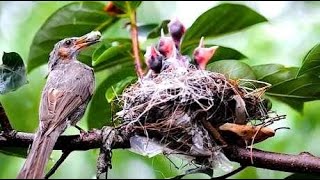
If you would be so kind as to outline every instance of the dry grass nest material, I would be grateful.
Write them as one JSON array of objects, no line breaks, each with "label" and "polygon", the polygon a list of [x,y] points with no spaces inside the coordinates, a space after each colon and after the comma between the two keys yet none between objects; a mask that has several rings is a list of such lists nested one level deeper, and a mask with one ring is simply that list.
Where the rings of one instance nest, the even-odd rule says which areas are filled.
[{"label": "dry grass nest material", "polygon": [[[122,120],[122,125],[126,130],[146,139],[163,147],[162,152],[169,154],[181,154],[193,157],[197,164],[204,164],[211,167],[216,159],[217,155],[220,151],[221,141],[216,137],[212,131],[217,130],[228,144],[232,143],[243,142],[246,140],[223,132],[220,127],[226,123],[240,125],[252,124],[254,128],[257,125],[266,124],[274,119],[267,110],[266,105],[266,101],[262,97],[266,89],[270,86],[266,83],[256,81],[242,80],[236,81],[228,79],[225,75],[219,73],[196,69],[192,64],[186,69],[168,68],[162,71],[161,73],[148,78],[144,78],[127,88],[117,102],[121,105],[122,110],[115,115]],[[246,82],[252,86],[247,86],[242,82]],[[259,88],[251,88],[258,84]]]}]

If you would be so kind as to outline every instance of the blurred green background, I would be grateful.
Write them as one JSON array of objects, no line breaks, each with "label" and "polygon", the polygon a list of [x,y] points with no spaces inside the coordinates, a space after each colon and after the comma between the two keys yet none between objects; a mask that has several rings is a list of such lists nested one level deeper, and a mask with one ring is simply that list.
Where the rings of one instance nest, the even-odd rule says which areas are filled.
[{"label": "blurred green background", "polygon": [[[245,62],[251,65],[271,63],[278,63],[288,66],[300,66],[304,55],[316,44],[320,42],[320,2],[270,2],[233,2],[247,5],[267,18],[269,22],[255,25],[242,31],[215,39],[215,43],[236,49],[249,57]],[[26,63],[28,57],[29,49],[35,34],[48,17],[59,8],[71,2],[4,2],[0,3],[0,52],[18,52]],[[273,125],[274,127],[283,126],[291,127],[291,130],[279,130],[274,137],[254,146],[264,150],[294,154],[304,151],[320,156],[320,149],[317,143],[320,132],[318,120],[320,116],[320,101],[305,103],[303,113],[299,113],[282,103],[274,101],[272,110],[276,110],[278,114],[286,114],[287,118]],[[28,74],[29,83],[16,91],[0,96],[0,100],[6,111],[15,129],[21,131],[34,132],[37,126],[40,94],[45,82],[46,64]],[[149,159],[125,150],[115,150],[113,156],[113,168],[109,174],[109,178],[165,178],[175,174],[177,170],[171,165],[166,158],[159,156]],[[161,22],[161,20],[177,17],[188,27],[202,13],[220,3],[215,1],[207,2],[160,2],[142,2],[137,13],[139,22]],[[95,178],[97,150],[73,152],[51,178]],[[0,153],[0,178],[15,178],[23,163],[23,158],[5,155]],[[230,178],[285,178],[289,173],[253,168],[246,169]],[[53,165],[61,153],[57,151],[53,153],[49,166]],[[97,87],[102,81],[103,72],[98,72],[97,77]],[[79,133],[75,128],[69,128],[65,134]],[[83,129],[88,129],[85,118],[79,124]],[[199,174],[185,177],[202,178],[208,178],[208,176]],[[238,163],[233,163],[234,167],[238,167]],[[107,33],[117,33],[111,30]],[[217,170],[218,174],[223,172]]]}]

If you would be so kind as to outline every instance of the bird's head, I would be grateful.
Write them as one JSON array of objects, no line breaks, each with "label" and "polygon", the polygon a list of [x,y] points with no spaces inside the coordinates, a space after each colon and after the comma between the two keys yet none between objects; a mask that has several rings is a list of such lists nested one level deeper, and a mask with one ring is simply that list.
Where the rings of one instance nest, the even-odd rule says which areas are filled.
[{"label": "bird's head", "polygon": [[214,46],[207,48],[204,46],[204,42],[203,36],[200,41],[199,46],[194,50],[193,54],[193,58],[195,62],[199,69],[205,69],[205,68],[207,64],[214,54],[218,48],[218,46]]},{"label": "bird's head", "polygon": [[175,18],[171,20],[168,24],[168,29],[171,36],[175,42],[177,48],[179,49],[180,43],[183,35],[185,34],[186,30],[185,26],[177,19],[179,18]]},{"label": "bird's head", "polygon": [[101,33],[98,31],[93,31],[80,37],[76,37],[66,38],[62,40],[55,44],[54,49],[51,51],[49,61],[49,70],[53,70],[52,69],[56,64],[61,63],[67,63],[76,59],[77,54],[84,48],[96,43],[99,42],[99,41],[101,37]]},{"label": "bird's head", "polygon": [[157,73],[161,73],[160,72],[162,68],[162,62],[164,58],[157,49],[153,46],[149,46],[148,48],[147,46],[146,52],[144,56],[145,56],[145,63],[147,64],[148,68],[152,70]]},{"label": "bird's head", "polygon": [[166,36],[164,34],[162,29],[161,34],[161,36],[157,45],[157,48],[160,53],[167,58],[173,57],[176,52],[175,42],[174,41],[172,37]]},{"label": "bird's head", "polygon": [[145,58],[146,63],[150,68],[150,62],[153,62],[161,59],[162,61],[163,57],[157,49],[153,46],[149,46],[148,48],[147,46],[146,52],[144,56]]}]

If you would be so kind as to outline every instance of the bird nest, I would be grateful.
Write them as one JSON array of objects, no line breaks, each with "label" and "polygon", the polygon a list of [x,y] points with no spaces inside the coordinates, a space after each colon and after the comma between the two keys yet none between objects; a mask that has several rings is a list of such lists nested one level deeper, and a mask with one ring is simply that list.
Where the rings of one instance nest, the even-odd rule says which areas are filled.
[{"label": "bird nest", "polygon": [[[245,142],[245,139],[236,134],[242,130],[235,130],[221,125],[232,124],[240,126],[247,126],[247,124],[265,124],[270,121],[270,114],[266,106],[267,102],[263,97],[264,92],[270,86],[266,83],[249,80],[231,80],[222,74],[205,70],[198,70],[192,64],[189,67],[181,70],[173,67],[165,69],[158,74],[143,78],[130,86],[123,93],[117,100],[117,104],[121,106],[121,110],[115,115],[123,121],[121,126],[125,128],[127,132],[135,132],[131,139],[131,147],[143,154],[151,156],[158,153],[173,154],[181,154],[192,158],[193,162],[209,167],[213,167],[217,161],[217,157],[221,157],[221,146],[232,143]],[[257,125],[249,126],[257,132]],[[260,87],[255,89],[253,84]],[[227,128],[228,133],[224,133],[226,129]]]}]

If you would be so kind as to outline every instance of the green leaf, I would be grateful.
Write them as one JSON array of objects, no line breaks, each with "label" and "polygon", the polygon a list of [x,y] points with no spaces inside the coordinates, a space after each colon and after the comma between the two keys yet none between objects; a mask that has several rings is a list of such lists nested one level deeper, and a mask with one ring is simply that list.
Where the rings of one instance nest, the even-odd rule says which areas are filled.
[{"label": "green leaf", "polygon": [[147,38],[150,39],[156,38],[161,36],[161,29],[163,29],[163,31],[166,35],[169,31],[168,30],[168,23],[171,21],[169,20],[165,20],[163,21],[148,34]]},{"label": "green leaf", "polygon": [[275,64],[268,64],[264,65],[253,66],[252,68],[256,75],[259,80],[272,84],[272,86],[266,93],[267,95],[275,98],[287,104],[296,110],[302,112],[304,102],[306,102],[320,99],[320,78],[313,74],[304,74],[298,77],[297,76],[299,69],[298,67],[284,67],[283,65]]},{"label": "green leaf", "polygon": [[255,80],[256,78],[254,73],[251,68],[251,67],[244,63],[236,60],[220,60],[222,61],[218,61],[208,64],[208,65],[206,69],[213,72],[216,72],[224,74],[227,78],[234,79],[251,79]]},{"label": "green leaf", "polygon": [[[93,56],[93,60],[92,64],[94,67],[97,66],[106,61],[113,62],[118,61],[122,58],[128,57],[132,57],[131,54],[131,47],[132,47],[130,43],[125,43],[127,44],[119,44],[114,46],[110,46],[108,47],[105,45],[103,45],[94,52]],[[104,48],[108,48],[107,49],[103,51]]]},{"label": "green leaf", "polygon": [[[114,40],[109,40],[105,43],[101,44],[99,48],[96,49],[92,56],[93,61],[92,62],[93,68],[94,66],[95,71],[101,71],[101,70],[109,68],[118,64],[124,63],[128,62],[133,61],[133,57],[131,53],[132,46],[131,45],[131,41],[128,39],[112,39]],[[112,47],[112,42],[117,42],[113,45]]]},{"label": "green leaf", "polygon": [[[219,46],[219,47],[216,51],[214,55],[209,61],[209,63],[216,61],[223,60],[238,60],[247,58],[245,55],[238,51],[234,49],[222,46]],[[184,50],[185,54],[188,54],[192,56],[194,49],[197,46],[189,46]],[[218,45],[206,45],[206,47],[216,46]]]},{"label": "green leaf", "polygon": [[318,44],[312,48],[307,54],[303,60],[302,65],[300,68],[298,73],[297,76],[300,76],[306,73],[312,73],[316,75],[320,75],[320,44]]},{"label": "green leaf", "polygon": [[139,7],[142,1],[112,1],[114,4],[115,5],[122,10],[127,13],[133,10],[134,10]]},{"label": "green leaf", "polygon": [[6,154],[7,155],[19,157],[24,158],[26,158],[27,154],[27,150],[26,148],[18,147],[1,147],[0,149],[0,153]]},{"label": "green leaf", "polygon": [[105,80],[98,86],[95,92],[91,101],[91,105],[88,108],[88,127],[91,128],[100,128],[103,126],[108,125],[112,125],[112,121],[111,123],[112,118],[111,105],[107,100],[105,96],[106,91],[114,84],[129,76],[135,76],[134,66],[133,65],[133,61],[129,61],[129,62],[118,64],[117,66],[113,66],[113,67],[105,70],[109,73]]},{"label": "green leaf", "polygon": [[320,179],[320,175],[311,173],[295,173],[293,174],[292,174],[285,178],[283,179]]},{"label": "green leaf", "polygon": [[[268,92],[269,95],[275,96],[292,98],[302,102],[310,101],[320,99],[320,78],[316,76],[307,74],[297,78],[280,82],[274,84]],[[275,77],[273,78],[278,78],[276,73]]]},{"label": "green leaf", "polygon": [[109,88],[107,90],[105,95],[108,102],[109,103],[111,103],[114,99],[115,97],[119,96],[128,85],[132,84],[132,83],[137,81],[137,77],[129,76],[124,79],[116,83]]},{"label": "green leaf", "polygon": [[147,37],[150,33],[151,31],[158,27],[158,24],[154,23],[150,23],[152,24],[146,24],[138,26],[138,32],[139,36]]},{"label": "green leaf", "polygon": [[97,44],[87,47],[81,51],[77,57],[78,60],[83,63],[89,66],[92,66],[92,56],[94,52],[99,46],[100,43],[97,43]]},{"label": "green leaf", "polygon": [[74,37],[81,36],[93,30],[97,30],[102,31],[107,28],[114,24],[118,19],[118,18],[108,16],[103,10],[105,4],[98,2],[73,2],[61,8],[51,15],[47,20],[42,26],[36,34],[33,40],[30,50],[28,61],[28,72],[41,65],[46,63],[48,61],[49,55],[53,48],[55,43],[56,43],[62,39],[69,37]]},{"label": "green leaf", "polygon": [[[262,64],[264,65],[260,65],[252,66],[252,68],[257,78],[257,80],[265,81],[264,78],[266,78],[270,75],[271,75],[280,71],[285,71],[289,73],[290,73],[290,71],[286,69],[283,65],[279,64]],[[290,78],[292,78],[292,74],[291,76],[290,74],[286,76]],[[285,77],[284,77],[282,78],[287,78]],[[270,79],[271,81],[273,80],[271,79]]]},{"label": "green leaf", "polygon": [[3,63],[0,67],[1,72],[0,75],[0,94],[4,94],[10,92],[10,91],[14,91],[18,88],[28,83],[27,77],[26,76],[26,72],[23,60],[22,59],[18,53],[14,52],[10,52],[8,53],[4,52],[2,58],[2,63]]},{"label": "green leaf", "polygon": [[267,19],[261,15],[244,5],[236,4],[224,3],[210,9],[198,17],[187,31],[183,39],[181,47],[183,51],[187,46],[198,44],[201,37],[204,36],[205,38],[210,37],[215,37],[229,33],[239,31],[250,26],[263,22],[267,21]]}]

